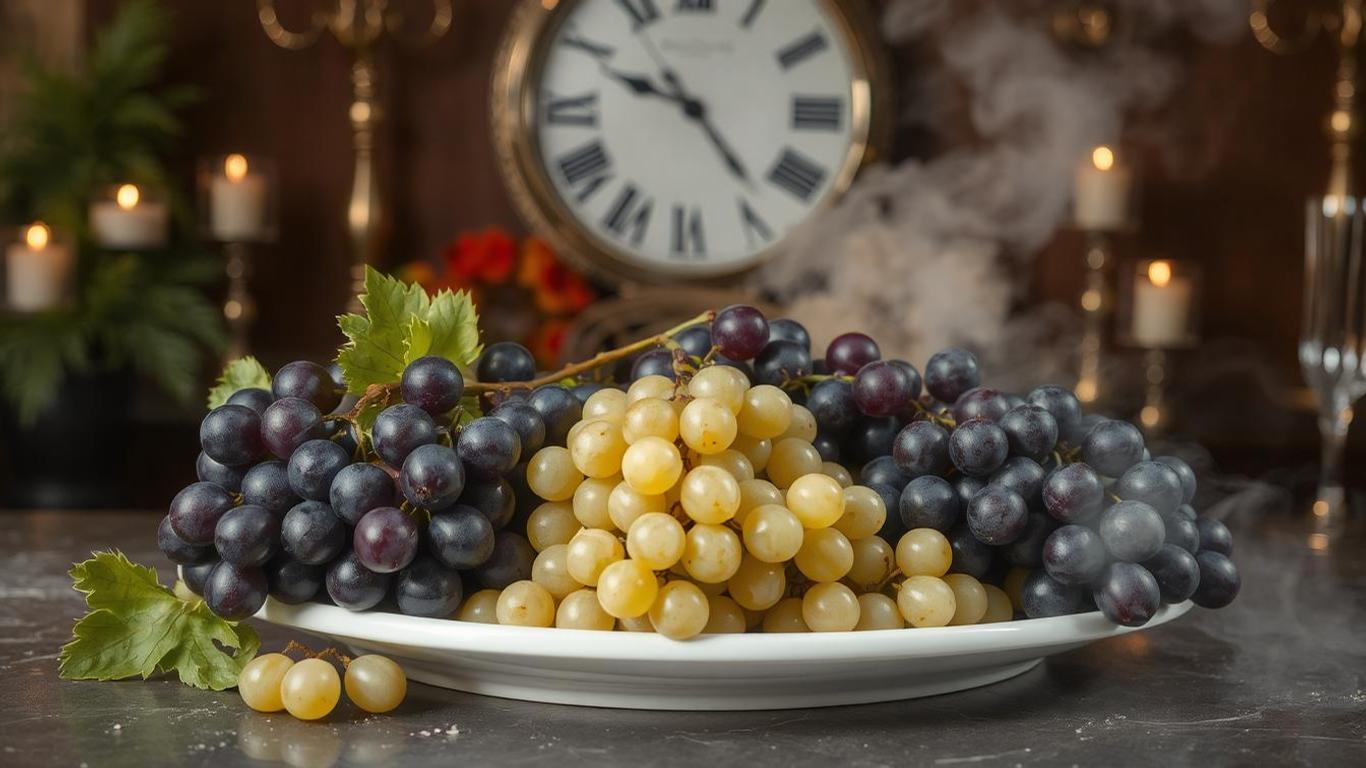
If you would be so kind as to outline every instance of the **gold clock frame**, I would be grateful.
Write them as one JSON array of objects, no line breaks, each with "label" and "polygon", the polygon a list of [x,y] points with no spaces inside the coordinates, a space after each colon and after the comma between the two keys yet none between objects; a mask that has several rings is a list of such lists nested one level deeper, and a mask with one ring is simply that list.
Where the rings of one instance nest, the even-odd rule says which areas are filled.
[{"label": "gold clock frame", "polygon": [[[669,281],[712,285],[754,269],[780,251],[787,238],[779,241],[738,265],[724,265],[709,270],[672,268],[664,264],[644,266],[634,257],[580,225],[555,190],[540,157],[536,123],[535,80],[539,76],[546,51],[543,43],[552,37],[558,26],[580,0],[522,0],[511,16],[495,56],[490,101],[491,130],[498,163],[506,187],[519,214],[534,231],[548,239],[560,255],[599,278],[615,284],[635,282],[656,284]],[[832,182],[832,191],[813,212],[830,206],[846,192],[861,168],[879,158],[888,144],[890,124],[887,66],[864,0],[820,0],[851,53],[851,140],[849,150]]]}]

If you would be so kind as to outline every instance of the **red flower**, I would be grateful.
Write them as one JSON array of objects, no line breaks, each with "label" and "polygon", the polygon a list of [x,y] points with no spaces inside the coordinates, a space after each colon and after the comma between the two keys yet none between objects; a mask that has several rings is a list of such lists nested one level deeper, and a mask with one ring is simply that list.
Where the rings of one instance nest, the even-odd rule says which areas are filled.
[{"label": "red flower", "polygon": [[444,255],[447,271],[454,282],[465,285],[478,282],[499,284],[508,281],[516,261],[516,243],[506,232],[497,228],[490,228],[480,232],[462,233],[453,244],[446,249]]}]

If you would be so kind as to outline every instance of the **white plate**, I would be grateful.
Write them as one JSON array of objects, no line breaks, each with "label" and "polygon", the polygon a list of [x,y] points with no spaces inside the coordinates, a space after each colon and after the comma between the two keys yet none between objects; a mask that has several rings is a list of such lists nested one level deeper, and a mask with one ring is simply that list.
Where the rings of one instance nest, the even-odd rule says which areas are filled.
[{"label": "white plate", "polygon": [[[740,710],[797,708],[879,702],[933,695],[990,684],[1027,672],[1046,656],[1137,630],[1112,624],[1098,613],[972,626],[812,634],[709,635],[682,642],[647,633],[509,627],[375,612],[353,613],[339,607],[317,604],[287,605],[269,599],[257,617],[276,624],[334,638],[357,653],[378,651],[400,663],[412,679],[438,686],[506,698],[574,705],[661,710]],[[1192,603],[1163,606],[1145,628],[1158,626],[1185,614]]]}]

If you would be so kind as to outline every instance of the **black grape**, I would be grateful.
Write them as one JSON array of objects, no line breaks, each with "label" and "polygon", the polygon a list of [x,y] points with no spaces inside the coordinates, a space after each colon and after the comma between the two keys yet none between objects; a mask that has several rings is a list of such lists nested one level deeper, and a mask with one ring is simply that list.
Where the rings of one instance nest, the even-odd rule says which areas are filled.
[{"label": "black grape", "polygon": [[240,492],[242,480],[246,473],[248,467],[233,467],[219,463],[201,451],[196,460],[196,475],[199,480],[214,483],[233,493]]},{"label": "black grape", "polygon": [[268,593],[268,582],[263,570],[255,567],[242,567],[226,562],[220,562],[212,571],[205,582],[202,590],[205,603],[214,614],[230,621],[239,621],[254,615],[263,606]]},{"label": "black grape", "polygon": [[775,340],[766,344],[754,361],[754,375],[756,383],[781,386],[790,380],[812,374],[812,365],[809,351],[803,346],[793,341]]},{"label": "black grape", "polygon": [[987,487],[988,482],[984,479],[960,474],[953,482],[954,487],[964,508],[978,492]]},{"label": "black grape", "polygon": [[220,518],[215,528],[214,545],[221,559],[225,562],[244,567],[254,567],[263,565],[276,553],[280,537],[280,518],[266,508],[255,505],[244,505],[230,510]]},{"label": "black grape", "polygon": [[1142,501],[1164,515],[1173,514],[1182,503],[1183,490],[1179,474],[1168,465],[1154,461],[1141,461],[1128,469],[1115,484],[1114,491],[1122,499]]},{"label": "black grape", "polygon": [[865,417],[853,428],[841,446],[841,455],[852,465],[861,465],[891,453],[897,435],[901,427],[899,420],[894,417],[881,418]]},{"label": "black grape", "polygon": [[1083,415],[1080,402],[1072,391],[1059,386],[1047,385],[1032,390],[1026,397],[1027,402],[1044,409],[1052,416],[1055,422],[1059,438],[1075,444],[1085,435],[1081,430]]},{"label": "black grape", "polygon": [[769,321],[769,331],[768,342],[783,341],[797,344],[808,352],[808,361],[811,342],[810,335],[804,326],[795,320],[784,318]]},{"label": "black grape", "polygon": [[1031,404],[1025,404],[1008,410],[997,422],[1007,436],[1011,453],[1040,461],[1055,449],[1058,439],[1058,429],[1056,421],[1052,415],[1042,407]]},{"label": "black grape", "polygon": [[817,436],[813,439],[812,444],[817,450],[823,461],[839,462],[842,453],[839,439],[831,434],[823,432],[818,432]]},{"label": "black grape", "polygon": [[179,571],[181,579],[194,594],[202,596],[204,587],[210,575],[220,562],[215,558],[202,563],[180,566]]},{"label": "black grape", "polygon": [[643,353],[636,358],[632,364],[629,377],[633,381],[652,375],[658,375],[673,380],[677,378],[673,365],[673,354],[669,349],[657,348]]},{"label": "black grape", "polygon": [[389,406],[378,415],[372,428],[372,443],[376,454],[391,467],[400,468],[405,458],[418,446],[435,443],[437,438],[436,426],[431,417],[419,407],[407,404]]},{"label": "black grape", "polygon": [[952,485],[945,479],[929,474],[911,480],[900,494],[898,508],[901,521],[906,529],[931,528],[944,532],[951,530],[962,517],[962,503]]},{"label": "black grape", "polygon": [[582,403],[566,388],[555,383],[537,388],[529,396],[527,404],[537,411],[541,418],[545,429],[544,444],[564,446],[569,430],[581,419]]},{"label": "black grape", "polygon": [[964,392],[954,403],[951,409],[956,422],[960,423],[973,419],[983,419],[988,421],[997,422],[1011,409],[1011,403],[1004,394],[995,389],[979,386]]},{"label": "black grape", "polygon": [[1201,551],[1196,557],[1200,573],[1198,585],[1191,598],[1197,605],[1207,608],[1221,608],[1230,604],[1240,591],[1241,581],[1237,568],[1226,555],[1212,551]]},{"label": "black grape", "polygon": [[1042,569],[1036,569],[1024,580],[1021,590],[1021,608],[1028,618],[1041,618],[1074,614],[1082,611],[1085,603],[1084,594],[1081,588],[1061,583],[1052,578]]},{"label": "black grape", "polygon": [[404,497],[413,505],[433,511],[443,509],[455,503],[464,490],[465,482],[465,473],[461,462],[455,451],[445,446],[433,444],[418,447],[407,456],[400,473],[399,485]]},{"label": "black grape", "polygon": [[320,412],[328,413],[335,409],[341,399],[343,393],[326,368],[310,361],[294,361],[280,368],[276,373],[272,381],[272,390],[276,399],[291,398],[298,398],[306,400],[314,404]]},{"label": "black grape", "polygon": [[902,368],[889,362],[878,360],[866,364],[858,370],[853,380],[852,391],[855,402],[860,411],[868,416],[883,417],[899,414],[908,407],[912,399],[912,380]]},{"label": "black grape", "polygon": [[993,555],[993,548],[976,537],[965,521],[958,524],[946,534],[953,552],[952,559],[951,572],[965,573],[979,579],[985,578],[992,567]]},{"label": "black grape", "polygon": [[280,534],[284,550],[291,558],[307,565],[321,565],[331,561],[346,549],[349,532],[346,525],[327,504],[317,501],[304,501],[289,510],[285,515],[280,526]]},{"label": "black grape", "polygon": [[1140,565],[1129,562],[1116,562],[1107,567],[1092,592],[1097,608],[1112,622],[1125,626],[1142,626],[1150,620],[1160,606],[1161,598],[1159,585],[1151,573]]},{"label": "black grape", "polygon": [[308,565],[286,557],[277,557],[265,566],[270,596],[276,600],[288,604],[300,604],[313,599],[322,587],[325,571],[322,565]]},{"label": "black grape", "polygon": [[1176,472],[1181,482],[1182,490],[1182,504],[1190,504],[1194,498],[1197,490],[1197,478],[1191,467],[1183,460],[1174,456],[1159,456],[1155,461],[1165,464]]},{"label": "black grape", "polygon": [[1174,545],[1194,555],[1200,550],[1200,536],[1197,523],[1178,512],[1172,515],[1165,515],[1163,519],[1165,528],[1165,543]]},{"label": "black grape", "polygon": [[488,520],[494,530],[502,530],[512,519],[516,510],[516,500],[512,486],[505,478],[494,482],[469,482],[456,503],[476,509]]},{"label": "black grape", "polygon": [[1143,459],[1144,444],[1141,432],[1134,425],[1118,420],[1105,420],[1095,425],[1087,434],[1082,444],[1082,459],[1099,473],[1107,477],[1118,478],[1128,469]]},{"label": "black grape", "polygon": [[257,388],[245,388],[235,392],[226,400],[226,404],[242,405],[250,408],[259,415],[263,415],[266,409],[275,399],[271,392],[265,389]]},{"label": "black grape", "polygon": [[243,478],[242,487],[243,499],[245,503],[258,505],[275,512],[282,513],[297,503],[300,499],[289,483],[287,467],[283,461],[271,460],[252,467]]},{"label": "black grape", "polygon": [[1012,490],[1022,497],[1030,511],[1039,511],[1043,509],[1042,490],[1046,475],[1044,469],[1034,460],[1021,456],[1008,459],[988,480],[988,484]]},{"label": "black grape", "polygon": [[276,401],[269,406],[261,417],[261,437],[266,447],[278,458],[287,460],[301,443],[323,436],[322,415],[318,407],[310,401],[293,397],[287,397]]},{"label": "black grape", "polygon": [[942,475],[949,469],[950,461],[948,452],[949,432],[941,426],[929,421],[914,421],[901,429],[894,441],[892,455],[893,459],[902,472],[913,478],[928,475]]},{"label": "black grape", "polygon": [[170,516],[162,518],[157,531],[157,539],[158,547],[169,560],[177,564],[190,565],[202,563],[216,558],[216,554],[212,546],[196,545],[190,544],[179,537],[171,526]]},{"label": "black grape", "polygon": [[923,380],[920,372],[910,363],[904,360],[896,359],[887,361],[891,364],[901,369],[911,381],[911,398],[916,399],[920,397],[922,390],[922,386]]},{"label": "black grape", "polygon": [[986,420],[974,419],[957,425],[949,437],[948,452],[952,464],[965,474],[980,477],[988,477],[1002,466],[1008,455],[1009,448],[1006,436],[999,426]]},{"label": "black grape", "polygon": [[997,546],[1011,543],[1023,535],[1028,519],[1027,506],[1019,494],[1004,488],[989,486],[974,495],[967,505],[965,518],[974,536],[983,543]]},{"label": "black grape", "polygon": [[1143,563],[1144,568],[1150,572],[1157,582],[1163,603],[1180,603],[1191,597],[1199,584],[1200,570],[1196,557],[1189,552],[1171,544],[1164,544],[1156,556]]},{"label": "black grape", "polygon": [[876,534],[894,546],[907,529],[903,522],[899,513],[899,505],[900,493],[897,489],[887,485],[879,484],[869,484],[868,488],[878,494],[882,500],[887,511],[886,518],[882,527]]},{"label": "black grape", "polygon": [[352,611],[368,610],[381,602],[387,594],[391,576],[386,573],[378,573],[367,568],[362,562],[355,552],[349,552],[332,563],[326,574],[325,583],[328,594],[337,605]]},{"label": "black grape", "polygon": [[812,388],[807,400],[806,406],[816,420],[821,431],[834,435],[843,436],[858,422],[858,412],[850,382],[838,379],[827,379],[816,383]]},{"label": "black grape", "polygon": [[392,573],[408,565],[416,555],[419,541],[419,531],[416,522],[406,513],[395,507],[380,507],[365,514],[355,527],[352,539],[353,551],[360,563],[370,570],[380,573]]},{"label": "black grape", "polygon": [[1195,521],[1198,533],[1200,551],[1210,551],[1219,553],[1226,556],[1231,556],[1233,544],[1231,534],[1226,526],[1220,521],[1210,518],[1201,517]]},{"label": "black grape", "polygon": [[534,407],[524,402],[506,402],[493,409],[488,415],[505,422],[517,432],[520,440],[520,455],[530,457],[544,445],[546,437],[546,425],[539,413]]},{"label": "black grape", "polygon": [[417,359],[406,367],[401,377],[400,390],[404,402],[417,406],[434,417],[450,412],[458,405],[464,392],[464,379],[457,366],[451,361],[441,357],[428,355]]},{"label": "black grape", "polygon": [[571,394],[576,398],[581,406],[595,393],[603,389],[608,388],[608,386],[599,382],[585,382],[574,386],[570,390]]},{"label": "black grape", "polygon": [[516,581],[529,579],[536,553],[529,543],[523,536],[506,531],[496,533],[493,551],[487,560],[475,570],[475,577],[485,588],[502,589]]},{"label": "black grape", "polygon": [[508,474],[519,461],[521,456],[519,434],[505,422],[493,417],[481,417],[464,426],[456,441],[456,450],[471,478],[481,481],[492,481]]},{"label": "black grape", "polygon": [[203,452],[216,461],[229,466],[240,466],[252,463],[262,455],[263,449],[261,434],[261,416],[245,405],[225,404],[209,412],[202,421],[200,427],[200,441]]},{"label": "black grape", "polygon": [[333,480],[329,495],[333,512],[348,525],[354,526],[364,514],[375,508],[393,506],[397,497],[394,479],[381,467],[367,463],[355,463],[342,468]]},{"label": "black grape", "polygon": [[965,392],[980,385],[980,371],[976,357],[969,351],[955,347],[945,349],[931,356],[924,369],[924,385],[929,394],[936,399],[945,403],[953,403]]},{"label": "black grape", "polygon": [[859,485],[866,485],[878,483],[892,486],[899,490],[904,488],[910,480],[896,465],[890,456],[884,455],[875,458],[864,465],[859,474]]},{"label": "black grape", "polygon": [[851,332],[838,336],[830,342],[826,349],[824,361],[830,373],[853,375],[866,364],[881,359],[880,349],[872,338],[863,333]]},{"label": "black grape", "polygon": [[394,596],[400,612],[407,615],[440,618],[450,618],[462,600],[463,592],[460,574],[454,570],[445,566],[430,556],[420,555],[408,566],[397,574],[394,584]]},{"label": "black grape", "polygon": [[736,304],[724,308],[717,313],[712,323],[711,330],[713,344],[717,346],[722,355],[740,361],[753,359],[769,341],[769,325],[763,314],[752,306]]},{"label": "black grape", "polygon": [[495,542],[495,528],[486,516],[474,507],[458,504],[452,508],[432,514],[427,533],[427,543],[430,553],[448,567],[463,570],[475,568],[485,563],[493,553]]},{"label": "black grape", "polygon": [[233,505],[233,498],[225,489],[213,483],[197,482],[186,487],[175,496],[170,504],[168,517],[171,528],[180,539],[190,545],[203,546],[213,544],[214,530],[219,520]]},{"label": "black grape", "polygon": [[1016,540],[1004,547],[1002,551],[1007,561],[1013,565],[1034,568],[1042,565],[1043,549],[1044,543],[1057,527],[1057,522],[1044,512],[1029,512],[1024,530]]},{"label": "black grape", "polygon": [[1074,524],[1068,524],[1055,529],[1045,540],[1042,550],[1042,563],[1048,574],[1059,583],[1075,585],[1088,585],[1098,580],[1109,561],[1109,556],[1098,534],[1089,528]]},{"label": "black grape", "polygon": [[529,381],[535,378],[536,369],[534,355],[524,346],[514,342],[499,342],[488,346],[478,360],[476,372],[478,381],[488,383]]},{"label": "black grape", "polygon": [[700,324],[691,326],[676,334],[673,339],[691,357],[700,358],[704,357],[711,351],[712,343],[711,332],[707,325]]},{"label": "black grape", "polygon": [[1096,529],[1110,554],[1117,560],[1134,563],[1144,561],[1154,556],[1165,541],[1165,528],[1162,518],[1157,511],[1143,502],[1127,500],[1118,502],[1102,512],[1097,524]]},{"label": "black grape", "polygon": [[1085,463],[1074,463],[1055,470],[1046,477],[1042,491],[1042,496],[1045,507],[1054,518],[1063,523],[1085,521],[1100,512],[1105,499],[1104,487],[1098,475]]},{"label": "black grape", "polygon": [[337,474],[350,463],[350,452],[330,440],[316,439],[303,443],[288,460],[287,475],[291,489],[302,498],[318,501],[328,500],[332,484]]}]

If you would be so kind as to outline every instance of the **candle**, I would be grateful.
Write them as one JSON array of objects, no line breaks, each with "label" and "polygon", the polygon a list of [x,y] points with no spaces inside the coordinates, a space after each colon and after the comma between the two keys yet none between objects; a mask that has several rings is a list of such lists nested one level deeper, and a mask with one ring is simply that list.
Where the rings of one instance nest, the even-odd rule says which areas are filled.
[{"label": "candle", "polygon": [[10,245],[7,250],[7,303],[14,309],[22,311],[39,311],[52,308],[62,300],[71,264],[71,253],[65,246],[52,241],[49,228],[41,223],[35,223],[26,228],[23,242]]},{"label": "candle", "polygon": [[96,242],[104,247],[113,249],[124,248],[133,249],[158,247],[164,245],[167,235],[168,209],[163,203],[143,200],[140,190],[134,184],[123,184],[117,188],[114,200],[93,202],[90,211],[90,225]]},{"label": "candle", "polygon": [[1161,348],[1181,345],[1189,340],[1189,318],[1194,286],[1190,278],[1173,274],[1170,262],[1159,260],[1150,263],[1145,275],[1137,277],[1134,284],[1131,336],[1136,345],[1151,348]]},{"label": "candle", "polygon": [[1090,161],[1082,164],[1075,173],[1075,191],[1074,220],[1077,227],[1084,230],[1098,231],[1119,229],[1127,222],[1129,199],[1132,175],[1129,169],[1118,164],[1114,153],[1108,146],[1100,145],[1092,151]]},{"label": "candle", "polygon": [[247,158],[240,154],[231,154],[225,158],[222,175],[215,175],[210,182],[210,230],[216,239],[228,242],[242,242],[260,239],[266,228],[267,183],[262,175],[250,172]]}]

